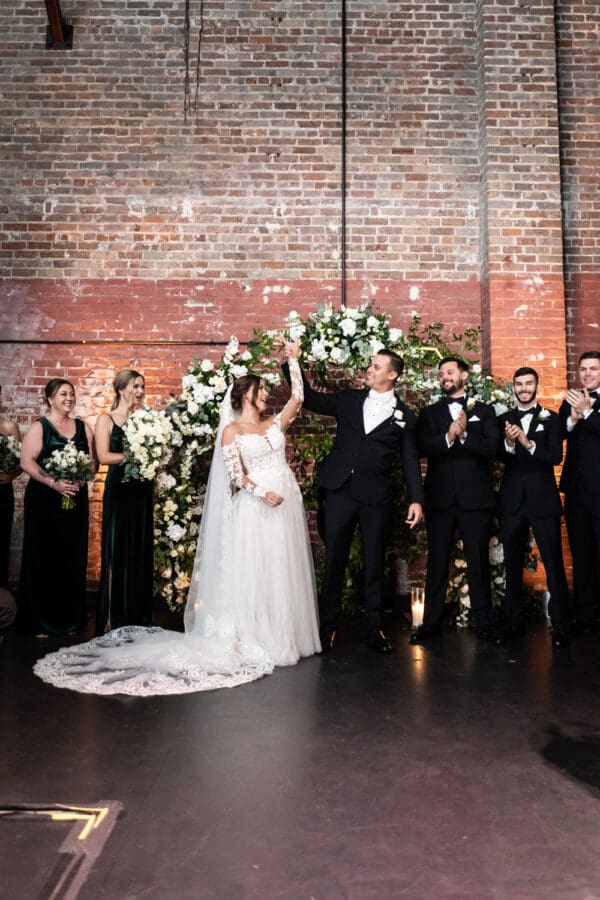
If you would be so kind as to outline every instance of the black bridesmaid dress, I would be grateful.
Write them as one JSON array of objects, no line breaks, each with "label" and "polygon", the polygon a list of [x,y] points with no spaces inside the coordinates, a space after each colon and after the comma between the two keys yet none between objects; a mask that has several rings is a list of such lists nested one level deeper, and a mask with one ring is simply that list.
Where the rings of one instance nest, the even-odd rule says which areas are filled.
[{"label": "black bridesmaid dress", "polygon": [[[45,484],[30,478],[24,494],[24,521],[23,550],[18,600],[17,628],[21,631],[54,635],[62,635],[82,630],[86,624],[86,578],[88,546],[89,501],[87,484],[82,485],[75,497],[75,508],[62,510],[62,495]],[[60,434],[48,419],[40,418],[43,431],[43,446],[37,461],[41,467],[54,450],[62,449],[69,439]],[[90,453],[84,423],[76,418],[76,432],[73,441],[78,450]]]},{"label": "black bridesmaid dress", "polygon": [[14,510],[14,497],[13,482],[0,485],[0,587],[8,588],[8,578],[10,547]]},{"label": "black bridesmaid dress", "polygon": [[[153,482],[133,480],[123,482],[124,469],[122,465],[110,465],[107,473],[103,502],[102,533],[102,563],[96,622],[96,635],[126,625],[150,625],[152,621],[153,581]],[[113,421],[109,445],[110,452],[123,453],[123,429]]]}]

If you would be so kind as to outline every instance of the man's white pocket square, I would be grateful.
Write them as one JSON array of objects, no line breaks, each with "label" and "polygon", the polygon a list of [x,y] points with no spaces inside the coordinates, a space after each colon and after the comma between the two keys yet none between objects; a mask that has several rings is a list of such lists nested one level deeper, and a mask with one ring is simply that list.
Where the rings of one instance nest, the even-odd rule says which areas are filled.
[{"label": "man's white pocket square", "polygon": [[480,418],[476,415],[472,415],[474,416],[469,417],[468,421],[471,422],[480,421]]},{"label": "man's white pocket square", "polygon": [[545,430],[543,424],[539,423],[536,428],[536,432]]}]

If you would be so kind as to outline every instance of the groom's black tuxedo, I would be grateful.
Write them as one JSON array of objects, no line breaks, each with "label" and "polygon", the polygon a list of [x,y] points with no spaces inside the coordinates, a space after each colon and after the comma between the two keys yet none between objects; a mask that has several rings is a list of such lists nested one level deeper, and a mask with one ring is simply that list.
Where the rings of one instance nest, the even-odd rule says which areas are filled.
[{"label": "groom's black tuxedo", "polygon": [[408,503],[423,503],[423,485],[415,438],[416,415],[397,398],[395,412],[369,432],[364,431],[363,406],[370,391],[352,389],[329,393],[314,391],[304,376],[304,407],[310,411],[335,418],[337,425],[334,445],[321,467],[318,483],[324,492],[324,505],[326,557],[324,579],[320,599],[321,629],[325,630],[335,626],[340,607],[346,562],[356,525],[360,527],[363,548],[366,626],[370,630],[379,628],[383,598],[384,555],[389,532],[393,498],[391,471],[396,458],[401,460]]},{"label": "groom's black tuxedo", "polygon": [[505,444],[505,425],[507,421],[521,427],[522,423],[516,409],[499,416],[500,442],[500,460],[505,464],[498,499],[498,508],[506,574],[506,588],[504,611],[507,626],[522,627],[523,560],[531,526],[546,572],[548,588],[551,595],[549,611],[554,629],[565,629],[569,597],[562,552],[561,525],[562,507],[553,468],[561,463],[563,451],[562,427],[557,414],[536,405],[532,410],[532,416],[527,432],[528,439],[536,444],[532,453],[516,441],[513,454],[507,450]]},{"label": "groom's black tuxedo", "polygon": [[463,541],[470,592],[471,609],[476,626],[486,629],[494,626],[491,599],[489,549],[492,511],[496,503],[489,468],[497,453],[498,439],[497,421],[493,407],[477,401],[467,410],[467,438],[461,443],[458,439],[449,447],[446,438],[452,419],[447,401],[443,399],[422,409],[417,421],[417,441],[419,452],[428,459],[425,480],[425,503],[428,549],[424,625],[437,626],[442,622],[448,581],[450,559],[457,528]]},{"label": "groom's black tuxedo", "polygon": [[567,444],[566,457],[560,482],[560,489],[565,495],[565,516],[573,564],[573,594],[574,616],[578,622],[586,624],[600,618],[600,398],[597,398],[588,417],[577,421],[571,431],[566,428],[571,409],[565,400],[560,407],[559,414]]}]

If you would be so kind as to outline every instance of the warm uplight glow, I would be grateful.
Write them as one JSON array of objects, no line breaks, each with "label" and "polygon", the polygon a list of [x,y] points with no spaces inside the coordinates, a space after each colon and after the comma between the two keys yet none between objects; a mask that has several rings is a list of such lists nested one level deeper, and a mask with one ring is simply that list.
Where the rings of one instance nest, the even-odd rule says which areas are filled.
[{"label": "warm uplight glow", "polygon": [[412,625],[415,629],[423,624],[424,605],[424,588],[420,587],[411,587],[411,603]]}]

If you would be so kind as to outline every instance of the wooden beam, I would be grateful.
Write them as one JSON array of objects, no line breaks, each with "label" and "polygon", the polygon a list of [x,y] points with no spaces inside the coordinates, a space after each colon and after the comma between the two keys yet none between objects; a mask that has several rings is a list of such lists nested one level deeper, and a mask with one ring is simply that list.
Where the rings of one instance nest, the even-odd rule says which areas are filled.
[{"label": "wooden beam", "polygon": [[72,26],[65,23],[62,13],[60,4],[60,0],[45,0],[45,4],[48,18],[48,26],[46,38],[46,47],[56,49],[68,49],[72,48],[72,37],[73,31]]}]

